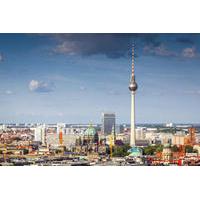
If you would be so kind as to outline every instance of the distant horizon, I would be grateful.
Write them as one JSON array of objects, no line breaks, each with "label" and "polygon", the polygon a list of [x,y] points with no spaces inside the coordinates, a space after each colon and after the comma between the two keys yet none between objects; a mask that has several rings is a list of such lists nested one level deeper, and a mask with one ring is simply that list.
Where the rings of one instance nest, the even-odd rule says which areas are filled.
[{"label": "distant horizon", "polygon": [[[91,122],[92,121],[85,123],[68,123],[63,121],[61,122],[52,122],[48,123],[44,122],[0,122],[0,126],[2,124],[55,124],[62,123],[72,125],[88,125],[92,123],[93,124],[99,125],[103,123]],[[146,122],[142,123],[136,123],[136,126],[139,125],[145,124],[152,125],[160,124],[165,125],[171,123],[174,125],[200,125],[200,121],[199,123],[190,122],[186,123],[170,122],[155,122],[149,123],[151,122],[145,123]],[[122,123],[116,123],[116,125],[124,125],[122,124],[130,125],[130,123],[120,122]]]}]

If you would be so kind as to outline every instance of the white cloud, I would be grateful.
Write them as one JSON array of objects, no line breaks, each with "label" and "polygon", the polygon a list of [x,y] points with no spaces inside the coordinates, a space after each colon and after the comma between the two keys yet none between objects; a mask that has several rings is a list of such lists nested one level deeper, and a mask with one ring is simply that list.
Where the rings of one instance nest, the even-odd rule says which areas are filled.
[{"label": "white cloud", "polygon": [[158,46],[156,46],[148,45],[143,48],[144,53],[153,55],[158,56],[172,57],[187,58],[198,58],[200,54],[197,51],[195,47],[187,47],[178,52],[176,52],[167,48],[167,47],[162,44]]},{"label": "white cloud", "polygon": [[10,90],[6,90],[4,91],[0,91],[0,95],[10,95],[14,94],[14,92]]},{"label": "white cloud", "polygon": [[78,50],[77,45],[73,42],[68,41],[64,41],[64,42],[58,45],[57,46],[54,50],[54,52],[63,54],[67,54],[72,55],[76,54],[76,53]]},{"label": "white cloud", "polygon": [[148,45],[143,48],[144,52],[145,53],[146,53],[158,56],[177,56],[177,55],[174,51],[170,50],[167,48],[162,44],[158,46],[156,46]]},{"label": "white cloud", "polygon": [[14,93],[10,90],[6,90],[5,93],[5,94],[10,95]]},{"label": "white cloud", "polygon": [[35,80],[31,80],[29,84],[29,90],[33,92],[45,93],[52,92],[54,89],[54,84],[51,82],[47,82]]},{"label": "white cloud", "polygon": [[197,48],[191,47],[193,48],[186,48],[182,50],[182,56],[186,58],[194,58],[198,56],[196,49]]},{"label": "white cloud", "polygon": [[80,86],[80,90],[83,91],[87,89],[83,86]]}]

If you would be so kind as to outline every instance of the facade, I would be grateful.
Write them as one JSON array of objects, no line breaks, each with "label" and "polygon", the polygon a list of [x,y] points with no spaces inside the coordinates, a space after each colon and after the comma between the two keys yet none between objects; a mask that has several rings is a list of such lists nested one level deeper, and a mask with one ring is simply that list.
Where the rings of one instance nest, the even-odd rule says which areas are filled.
[{"label": "facade", "polygon": [[136,140],[144,140],[145,139],[145,135],[146,129],[145,127],[138,127],[136,130]]},{"label": "facade", "polygon": [[[75,141],[76,143],[77,136],[73,134],[66,134],[68,135],[63,135],[63,145],[67,147],[66,148],[70,149],[75,146]],[[49,145],[53,147],[57,147],[60,146],[59,135],[55,133],[56,134],[48,134],[47,137],[47,144],[49,147]]]},{"label": "facade", "polygon": [[165,144],[162,152],[162,158],[165,162],[165,160],[169,160],[172,159],[172,152],[170,148],[169,149],[169,145]]},{"label": "facade", "polygon": [[46,143],[46,130],[45,125],[41,125],[35,128],[34,137],[34,141],[37,141],[42,142],[43,145],[47,144]]},{"label": "facade", "polygon": [[108,135],[112,133],[113,128],[113,126],[115,130],[115,123],[116,125],[115,118],[115,114],[113,113],[102,113],[102,132],[104,135]]},{"label": "facade", "polygon": [[57,123],[57,132],[58,136],[61,130],[63,134],[64,133],[65,125],[65,123]]},{"label": "facade", "polygon": [[172,145],[177,145],[178,146],[186,144],[185,143],[185,135],[173,135],[172,140]]}]

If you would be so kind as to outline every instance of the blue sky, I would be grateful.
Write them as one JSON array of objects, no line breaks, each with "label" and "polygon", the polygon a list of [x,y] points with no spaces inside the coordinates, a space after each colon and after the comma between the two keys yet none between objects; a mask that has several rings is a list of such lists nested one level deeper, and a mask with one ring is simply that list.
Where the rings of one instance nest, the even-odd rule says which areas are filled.
[{"label": "blue sky", "polygon": [[115,112],[117,117],[117,122],[120,123],[124,122],[129,123],[130,119],[130,93],[128,89],[131,67],[131,46],[134,42],[136,55],[135,62],[136,80],[139,86],[136,96],[136,123],[172,122],[183,123],[200,123],[200,81],[199,77],[200,73],[200,34],[0,34],[0,122],[44,122],[48,123],[57,122],[76,123],[101,122],[101,112]]}]

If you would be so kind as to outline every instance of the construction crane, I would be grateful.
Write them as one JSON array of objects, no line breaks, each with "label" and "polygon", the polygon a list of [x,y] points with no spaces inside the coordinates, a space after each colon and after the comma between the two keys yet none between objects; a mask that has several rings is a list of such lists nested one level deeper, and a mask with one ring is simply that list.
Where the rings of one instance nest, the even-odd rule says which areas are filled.
[{"label": "construction crane", "polygon": [[60,130],[59,135],[59,143],[62,147],[63,143],[63,135],[62,130]]},{"label": "construction crane", "polygon": [[60,130],[59,135],[59,143],[61,150],[61,152],[64,156],[65,148],[64,150],[63,139],[63,135],[62,130]]}]

